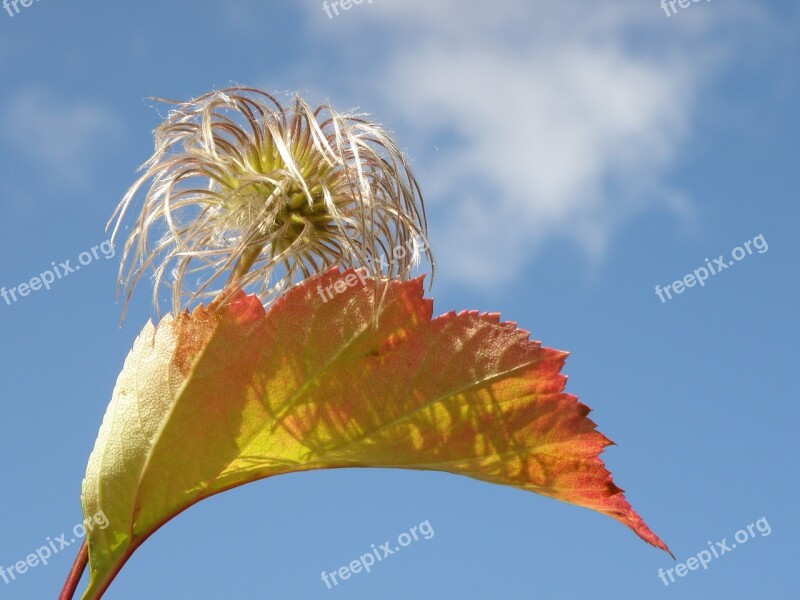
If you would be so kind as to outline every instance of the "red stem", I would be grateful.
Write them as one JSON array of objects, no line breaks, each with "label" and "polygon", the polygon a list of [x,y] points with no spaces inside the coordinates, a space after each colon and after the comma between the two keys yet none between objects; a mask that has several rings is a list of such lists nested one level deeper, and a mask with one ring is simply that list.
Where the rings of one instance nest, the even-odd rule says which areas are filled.
[{"label": "red stem", "polygon": [[57,600],[72,600],[88,562],[88,548],[85,540],[84,540],[62,590]]}]

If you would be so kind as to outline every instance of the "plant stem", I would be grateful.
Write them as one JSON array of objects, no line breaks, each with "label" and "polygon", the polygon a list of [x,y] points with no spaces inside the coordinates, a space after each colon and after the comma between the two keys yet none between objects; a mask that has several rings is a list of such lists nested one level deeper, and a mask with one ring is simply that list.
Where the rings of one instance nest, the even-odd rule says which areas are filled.
[{"label": "plant stem", "polygon": [[82,576],[88,562],[88,548],[85,540],[84,540],[62,590],[57,600],[72,600]]},{"label": "plant stem", "polygon": [[242,254],[234,268],[232,275],[232,282],[235,283],[248,272],[258,258],[263,248],[263,244],[253,244],[246,249]]}]

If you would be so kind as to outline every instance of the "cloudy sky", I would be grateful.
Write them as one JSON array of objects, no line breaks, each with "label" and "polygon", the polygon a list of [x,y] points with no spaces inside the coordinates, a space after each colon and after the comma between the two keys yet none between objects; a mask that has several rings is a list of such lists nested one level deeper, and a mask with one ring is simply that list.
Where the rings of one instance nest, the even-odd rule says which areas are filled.
[{"label": "cloudy sky", "polygon": [[[14,15],[0,10],[0,195],[0,286],[11,287],[106,240],[105,222],[152,148],[151,132],[165,112],[151,97],[185,99],[228,84],[254,85],[368,113],[391,130],[409,158],[425,195],[438,271],[432,290],[438,312],[468,308],[502,312],[546,345],[569,350],[569,389],[591,407],[599,428],[619,444],[603,456],[636,509],[671,546],[679,562],[766,515],[775,532],[666,587],[656,571],[675,565],[608,518],[516,491],[444,475],[382,471],[314,473],[262,482],[196,506],[160,532],[132,559],[108,598],[293,598],[588,597],[636,598],[783,597],[794,587],[785,566],[800,528],[794,506],[798,490],[791,423],[798,414],[790,378],[797,354],[798,171],[800,10],[789,0],[754,3],[714,0],[665,11],[656,0],[504,0],[497,2],[442,0],[367,0],[329,18],[321,0],[112,3],[42,0]],[[116,375],[137,332],[153,313],[146,288],[137,293],[122,329],[114,293],[116,261],[102,258],[49,290],[0,307],[3,415],[0,419],[0,453],[5,457],[0,498],[0,565],[8,566],[79,521],[79,483]],[[437,537],[341,589],[328,591],[318,575],[427,518]],[[664,303],[655,292],[760,234],[770,247]],[[0,580],[0,597],[53,597],[73,557],[66,554],[9,585]]]}]

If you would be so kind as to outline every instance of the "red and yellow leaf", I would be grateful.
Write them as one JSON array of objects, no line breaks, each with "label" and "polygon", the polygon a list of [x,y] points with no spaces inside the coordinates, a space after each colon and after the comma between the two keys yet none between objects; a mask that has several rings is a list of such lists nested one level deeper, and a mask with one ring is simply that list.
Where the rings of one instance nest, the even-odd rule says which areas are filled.
[{"label": "red and yellow leaf", "polygon": [[[567,353],[544,348],[510,323],[501,323],[497,315],[473,312],[449,313],[432,320],[432,301],[423,298],[421,280],[390,283],[384,297],[369,278],[364,286],[353,273],[334,270],[291,290],[266,313],[257,299],[240,294],[226,306],[203,307],[144,328],[125,364],[91,456],[83,488],[83,510],[87,516],[103,511],[111,524],[88,534],[91,579],[83,600],[99,598],[127,559],[156,529],[188,507],[212,495],[269,476],[304,470],[349,467],[379,467],[438,470],[523,489],[603,512],[623,523],[648,543],[669,550],[632,509],[598,456],[610,442],[587,417],[589,409],[563,390],[566,378],[560,372]],[[340,280],[353,284],[331,298],[322,290]],[[380,310],[378,326],[372,317]]]}]

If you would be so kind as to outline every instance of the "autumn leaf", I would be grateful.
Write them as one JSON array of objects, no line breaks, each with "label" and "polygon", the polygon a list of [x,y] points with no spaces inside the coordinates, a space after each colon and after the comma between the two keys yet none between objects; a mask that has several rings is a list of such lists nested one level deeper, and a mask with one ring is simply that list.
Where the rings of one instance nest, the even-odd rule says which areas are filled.
[{"label": "autumn leaf", "polygon": [[351,467],[380,467],[444,471],[519,488],[599,511],[622,522],[649,544],[669,550],[632,509],[598,456],[610,442],[587,417],[589,409],[563,390],[566,378],[560,374],[567,353],[545,348],[513,324],[501,322],[497,314],[449,313],[432,320],[432,301],[422,298],[422,280],[389,283],[388,289],[351,271],[332,270],[289,291],[266,312],[257,298],[239,293],[228,305],[199,308],[145,327],[124,365],[88,465],[82,496],[84,515],[105,514],[110,526],[88,532],[90,582],[83,600],[99,598],[134,551],[162,525],[193,504],[218,493],[271,475],[315,469]]}]

